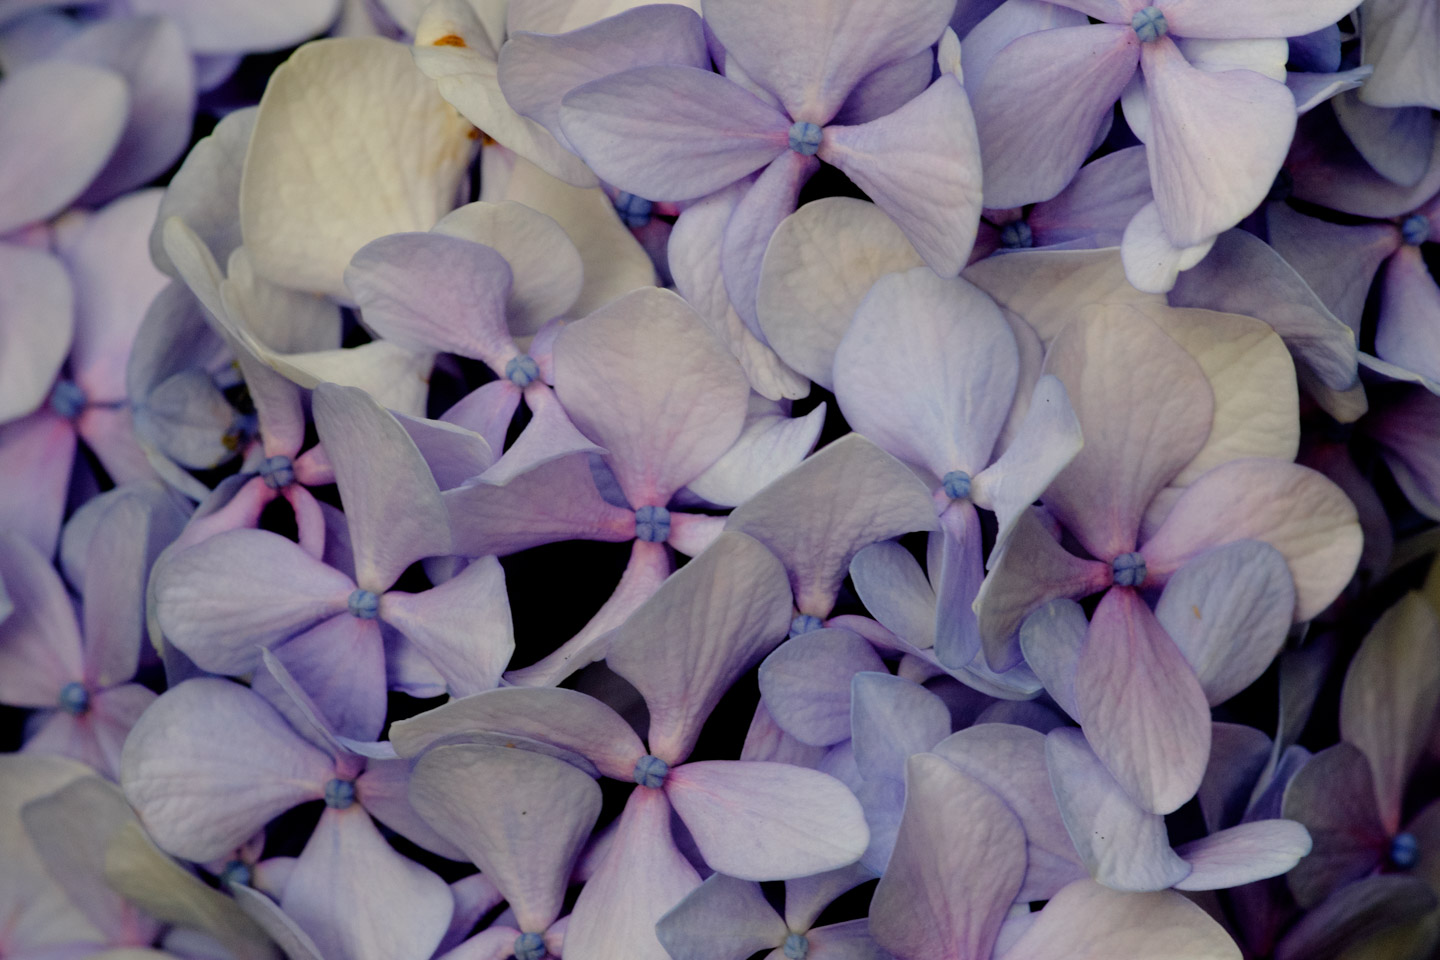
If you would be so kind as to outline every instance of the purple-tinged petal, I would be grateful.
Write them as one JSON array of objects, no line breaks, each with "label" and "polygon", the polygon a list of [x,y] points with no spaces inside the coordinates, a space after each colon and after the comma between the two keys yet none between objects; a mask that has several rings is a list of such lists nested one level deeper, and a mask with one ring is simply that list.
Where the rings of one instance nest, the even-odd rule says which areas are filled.
[{"label": "purple-tinged petal", "polygon": [[85,189],[108,160],[125,127],[129,109],[129,93],[124,79],[115,72],[88,65],[50,59],[8,74],[0,91],[0,142],[7,146],[0,154],[0,195],[0,235],[57,213]]},{"label": "purple-tinged petal", "polygon": [[520,930],[541,934],[560,914],[570,874],[601,810],[600,788],[589,776],[562,760],[529,751],[482,745],[451,745],[430,750],[416,762],[410,788],[411,803],[432,827],[452,842],[494,882],[515,913]]},{"label": "purple-tinged petal", "polygon": [[927,468],[937,479],[958,470],[974,476],[986,467],[1015,396],[1019,367],[1016,339],[992,299],[962,278],[943,279],[927,267],[881,277],[861,303],[834,356],[834,391],[850,426],[902,461]]},{"label": "purple-tinged petal", "polygon": [[706,22],[726,50],[761,87],[776,94],[792,118],[822,125],[828,122],[860,81],[879,67],[924,50],[938,40],[954,8],[947,0],[927,0],[898,9],[879,0],[849,0],[840,4],[819,0],[779,5],[761,13],[742,0],[709,0],[704,9]]},{"label": "purple-tinged petal", "polygon": [[446,932],[454,907],[448,886],[437,876],[392,850],[363,809],[353,806],[342,810],[327,810],[300,856],[284,890],[280,905],[313,939],[325,957],[340,960],[428,960]]},{"label": "purple-tinged petal", "polygon": [[730,80],[692,67],[656,66],[633,69],[589,83],[565,95],[559,115],[567,138],[603,179],[632,194],[652,200],[671,201],[703,197],[763,167],[785,150],[790,123],[785,116]]},{"label": "purple-tinged petal", "polygon": [[825,758],[827,751],[825,747],[807,745],[780,728],[763,701],[757,705],[738,759],[782,762],[809,768],[817,768]]},{"label": "purple-tinged petal", "polygon": [[156,694],[138,684],[127,683],[99,691],[91,695],[89,710],[83,716],[72,716],[62,710],[54,711],[26,740],[22,750],[29,752],[53,753],[78,759],[109,778],[118,779],[122,749],[128,735],[140,716],[156,698]]},{"label": "purple-tinged petal", "polygon": [[[1435,434],[1440,421],[1440,399],[1425,389],[1410,389],[1392,404],[1388,404],[1367,421],[1368,433],[1380,445],[1383,458],[1407,499],[1418,510],[1433,519],[1440,517],[1440,467],[1434,460],[1440,447]],[[1382,524],[1388,530],[1389,522],[1387,517]],[[1371,537],[1367,524],[1367,547]]]},{"label": "purple-tinged petal", "polygon": [[1366,218],[1401,218],[1421,205],[1440,189],[1440,167],[1434,162],[1440,155],[1440,128],[1436,128],[1431,145],[1431,160],[1427,173],[1418,184],[1408,187],[1398,185],[1374,171],[1348,141],[1331,111],[1312,111],[1302,118],[1286,169],[1292,175],[1295,198]]},{"label": "purple-tinged petal", "polygon": [[0,486],[0,526],[27,540],[42,555],[53,554],[58,540],[76,448],[76,434],[70,423],[57,415],[43,413],[13,423],[0,425],[0,474],[6,477],[6,483]]},{"label": "purple-tinged petal", "polygon": [[[365,769],[355,781],[356,799],[376,820],[427,850],[452,860],[463,861],[466,855],[449,841],[438,834],[411,804],[409,797],[412,763],[403,759],[372,759],[367,760]],[[488,890],[470,891],[466,894],[479,896],[482,903],[493,896],[492,906],[502,898],[486,880]]]},{"label": "purple-tinged petal", "polygon": [[657,936],[671,956],[683,956],[692,960],[736,960],[783,943],[789,932],[786,923],[766,900],[758,884],[715,873],[660,919],[656,929]]},{"label": "purple-tinged petal", "polygon": [[512,110],[543,125],[561,145],[569,146],[560,124],[560,104],[565,95],[580,85],[637,67],[667,65],[709,69],[710,63],[703,22],[694,10],[677,4],[659,4],[647,9],[630,8],[577,30],[553,33],[512,32],[500,51],[497,76],[500,87]]},{"label": "purple-tinged petal", "polygon": [[676,490],[707,468],[734,443],[743,425],[749,384],[737,361],[709,332],[698,315],[681,297],[660,288],[643,288],[566,328],[555,347],[557,395],[579,430],[608,450],[607,460],[632,506],[664,506]]},{"label": "purple-tinged petal", "polygon": [[1272,751],[1271,738],[1253,727],[1216,721],[1212,724],[1211,755],[1197,797],[1206,827],[1211,833],[1240,822],[1247,812],[1253,790],[1268,764]]},{"label": "purple-tinged petal", "polygon": [[725,225],[720,254],[722,276],[729,301],[749,331],[757,336],[761,334],[757,313],[757,298],[762,272],[762,261],[768,243],[781,221],[795,210],[801,189],[820,166],[819,159],[788,149],[765,167],[753,183],[742,187],[743,191]]},{"label": "purple-tinged petal", "polygon": [[432,232],[457,237],[492,248],[504,258],[512,273],[512,284],[504,309],[511,333],[518,337],[533,334],[554,318],[562,315],[574,305],[584,283],[584,268],[580,253],[558,222],[545,214],[514,201],[495,203],[477,201],[458,208],[440,220]]},{"label": "purple-tinged petal", "polygon": [[[577,429],[551,389],[543,383],[533,382],[523,393],[531,413],[531,421],[512,445],[483,476],[486,481],[497,484],[508,483],[510,479],[545,463],[578,452],[601,454],[604,450],[593,443]],[[513,388],[509,380],[500,381]]]},{"label": "purple-tinged petal", "polygon": [[1284,160],[1295,130],[1295,101],[1283,84],[1241,69],[1208,74],[1191,66],[1170,38],[1164,37],[1143,45],[1141,57],[1152,127],[1148,153],[1152,184],[1165,232],[1178,247],[1196,245],[1236,224],[1264,200]]},{"label": "purple-tinged petal", "polygon": [[608,850],[595,873],[587,881],[571,915],[565,938],[567,960],[669,960],[669,955],[656,938],[655,923],[701,882],[699,875],[673,843],[671,832],[671,807],[662,791],[643,787],[631,793]]},{"label": "purple-tinged petal", "polygon": [[1314,850],[1287,876],[1288,885],[1302,907],[1313,907],[1335,891],[1369,874],[1381,861],[1390,844],[1390,836],[1379,820],[1371,771],[1363,753],[1343,741],[1314,755],[1295,775],[1286,787],[1282,808],[1284,817],[1303,823],[1314,841]]},{"label": "purple-tinged petal", "polygon": [[869,613],[885,627],[919,648],[928,649],[934,646],[936,633],[935,614],[936,595],[920,566],[907,549],[892,541],[882,541],[863,548],[852,559],[849,572],[856,591]]},{"label": "purple-tinged petal", "polygon": [[607,666],[634,685],[647,702],[650,724],[647,740],[652,754],[672,765],[683,761],[689,754],[708,715],[734,680],[783,640],[791,615],[791,598],[780,562],[758,541],[730,531],[664,583],[657,592],[610,636]]},{"label": "purple-tinged petal", "polygon": [[1349,0],[1275,0],[1259,8],[1245,0],[1159,0],[1158,7],[1163,13],[1170,28],[1178,35],[1186,37],[1237,39],[1299,37],[1329,26],[1352,11],[1358,5]]},{"label": "purple-tinged petal", "polygon": [[1172,289],[1181,273],[1192,268],[1206,256],[1212,247],[1213,238],[1206,238],[1193,245],[1178,246],[1172,242],[1163,224],[1158,204],[1152,200],[1140,208],[1125,227],[1121,240],[1121,255],[1127,278],[1140,290],[1153,293],[1165,293]]},{"label": "purple-tinged petal", "polygon": [[975,603],[977,618],[987,660],[999,664],[1014,659],[1010,643],[1027,615],[1045,603],[1059,598],[1079,599],[1104,589],[1113,578],[1109,565],[1078,557],[1063,548],[1042,519],[1039,511],[1032,508],[1021,513],[1003,550],[991,560],[992,568],[982,585]]},{"label": "purple-tinged petal", "polygon": [[903,781],[906,760],[911,755],[928,751],[951,733],[951,716],[943,700],[918,683],[883,672],[862,672],[852,677],[852,745],[858,770],[865,779],[886,778]]},{"label": "purple-tinged petal", "polygon": [[345,610],[347,599],[356,586],[347,576],[317,561],[296,544],[276,534],[258,530],[235,530],[216,536],[178,554],[158,569],[154,591],[159,622],[167,638],[205,669],[218,673],[247,673],[260,663],[256,645],[270,645]]},{"label": "purple-tinged petal", "polygon": [[496,687],[515,646],[503,570],[495,557],[483,557],[470,564],[461,574],[439,586],[417,594],[393,592],[382,595],[379,616],[406,636],[441,671],[453,696],[464,696]]},{"label": "purple-tinged petal", "polygon": [[1380,318],[1375,335],[1375,353],[1384,359],[1432,379],[1440,379],[1440,364],[1434,360],[1435,352],[1440,349],[1440,288],[1428,270],[1418,246],[1405,245],[1388,261],[1381,292]]},{"label": "purple-tinged petal", "polygon": [[78,200],[91,206],[136,189],[161,175],[182,156],[188,146],[196,103],[195,66],[180,29],[172,19],[144,15],[100,20],[67,41],[55,54],[60,59],[84,63],[118,72],[125,78],[131,98],[125,129],[105,165]]},{"label": "purple-tinged petal", "polygon": [[401,757],[413,757],[448,737],[482,733],[507,734],[551,744],[588,758],[605,776],[631,781],[636,761],[646,753],[644,746],[626,721],[600,701],[571,690],[555,688],[502,688],[449,702],[443,706],[392,725],[389,736]]},{"label": "purple-tinged petal", "polygon": [[727,528],[750,534],[770,548],[785,563],[799,612],[817,616],[829,615],[851,559],[863,546],[910,531],[935,529],[937,523],[928,494],[908,468],[863,437],[851,434],[836,441],[770,485],[731,514]]},{"label": "purple-tinged petal", "polygon": [[1038,31],[1018,38],[999,52],[985,73],[975,101],[975,118],[984,164],[984,198],[987,206],[1004,209],[1053,198],[1070,182],[1092,149],[1097,131],[1137,68],[1141,43],[1129,24],[1093,24]]},{"label": "purple-tinged petal", "polygon": [[1438,900],[1432,888],[1419,878],[1399,875],[1377,875],[1344,886],[1299,919],[1286,933],[1275,949],[1276,960],[1308,960],[1313,957],[1346,955],[1349,948],[1420,919],[1435,909]]},{"label": "purple-tinged petal", "polygon": [[486,440],[494,456],[499,457],[504,451],[506,434],[523,394],[510,380],[501,378],[483,385],[471,392],[448,409],[441,417],[442,421],[455,424],[476,433]]},{"label": "purple-tinged petal", "polygon": [[673,570],[673,563],[665,544],[637,540],[632,543],[630,558],[616,590],[581,631],[549,655],[529,666],[505,673],[505,682],[521,686],[556,686],[575,671],[606,656],[609,648],[611,632],[618,628],[649,599],[654,595]]},{"label": "purple-tinged petal", "polygon": [[765,403],[765,413],[756,412],[762,401],[757,394],[752,400],[747,422],[735,444],[700,475],[686,485],[689,492],[711,503],[724,506],[738,506],[797,465],[812,451],[823,427],[827,408],[823,402],[802,417],[790,417],[781,412],[776,405]]},{"label": "purple-tinged petal", "polygon": [[13,706],[56,707],[63,686],[84,678],[84,664],[79,629],[70,600],[61,579],[52,566],[25,540],[12,534],[0,535],[0,579],[14,609],[0,624],[0,700]]},{"label": "purple-tinged petal", "polygon": [[1145,810],[1160,814],[1173,812],[1197,792],[1211,748],[1209,707],[1194,672],[1144,602],[1129,588],[1114,588],[1107,593],[1096,610],[1078,662],[1075,682],[1077,703],[1085,725],[1086,734],[1098,756],[1123,789]]},{"label": "purple-tinged petal", "polygon": [[362,741],[375,740],[383,727],[387,708],[385,654],[379,624],[344,611],[275,647],[274,656],[287,669],[301,689],[313,698],[321,714],[343,736]]},{"label": "purple-tinged petal", "polygon": [[1295,605],[1294,586],[1283,557],[1272,547],[1260,541],[1243,540],[1217,548],[1184,565],[1170,580],[1156,607],[1156,617],[1193,668],[1210,705],[1219,705],[1247,687],[1267,669],[1285,642]]},{"label": "purple-tinged petal", "polygon": [[1077,856],[1055,798],[1046,761],[1046,737],[1039,732],[1010,724],[983,722],[954,734],[937,743],[932,751],[998,793],[1022,823],[1027,840],[1027,860],[1025,880],[1017,897],[1020,902],[1047,899],[1069,883],[1089,875]]},{"label": "purple-tinged petal", "polygon": [[1381,822],[1390,834],[1400,829],[1401,808],[1406,786],[1433,733],[1437,707],[1440,703],[1440,621],[1422,594],[1411,592],[1383,614],[1366,637],[1347,671],[1340,704],[1340,727],[1342,739],[1364,753],[1370,765]]},{"label": "purple-tinged petal", "polygon": [[927,960],[941,957],[974,958],[989,957],[1006,912],[1021,887],[1025,870],[1024,833],[1019,821],[998,796],[979,782],[934,755],[920,754],[907,762],[905,810],[891,858],[870,905],[870,932],[878,944],[901,960]]},{"label": "purple-tinged petal", "polygon": [[1262,820],[1250,822],[1215,833],[1177,848],[1177,853],[1193,867],[1190,875],[1175,885],[1180,890],[1219,890],[1237,886],[1286,873],[1311,851],[1310,835],[1303,826],[1291,820]]},{"label": "purple-tinged petal", "polygon": [[892,114],[859,126],[834,126],[826,128],[819,156],[840,169],[894,219],[926,263],[942,276],[955,276],[965,266],[974,243],[981,205],[979,146],[968,99],[957,78],[944,74],[919,96]]},{"label": "purple-tinged petal", "polygon": [[761,664],[758,680],[765,708],[782,731],[803,743],[816,746],[831,746],[850,737],[850,693],[852,677],[861,672],[885,670],[884,663],[869,643],[846,629],[821,629],[797,636],[779,647]]},{"label": "purple-tinged petal", "polygon": [[1055,341],[1046,359],[1046,370],[1065,383],[1069,399],[1084,432],[1084,447],[1046,491],[1045,502],[1093,555],[1107,560],[1134,549],[1141,518],[1151,499],[1202,449],[1211,427],[1214,399],[1204,372],[1192,357],[1134,307],[1091,307]]},{"label": "purple-tinged petal", "polygon": [[263,699],[243,687],[223,680],[195,679],[172,688],[149,708],[131,732],[121,759],[121,784],[151,835],[169,852],[198,862],[219,858],[252,836],[272,818],[297,804],[321,797],[334,769],[331,758],[301,739]]},{"label": "purple-tinged petal", "polygon": [[416,351],[443,351],[482,360],[500,375],[506,375],[506,364],[517,352],[506,325],[505,305],[511,291],[512,271],[502,254],[480,243],[442,233],[397,233],[369,242],[357,252],[344,272],[345,285],[360,307],[365,323],[386,339]]},{"label": "purple-tinged petal", "polygon": [[480,434],[444,420],[432,420],[397,414],[396,418],[415,443],[441,490],[453,489],[483,474],[494,464],[496,456],[489,442]]},{"label": "purple-tinged petal", "polygon": [[1262,540],[1274,546],[1287,559],[1296,589],[1295,621],[1308,620],[1327,607],[1353,575],[1361,550],[1361,537],[1355,509],[1343,492],[1324,476],[1298,465],[1265,459],[1245,459],[1228,462],[1205,473],[1182,494],[1158,531],[1144,545],[1143,554],[1152,577],[1167,577],[1186,562],[1214,546],[1242,539]]},{"label": "purple-tinged petal", "polygon": [[1434,127],[1433,111],[1428,107],[1414,106],[1391,108],[1371,106],[1354,93],[1345,92],[1331,100],[1336,119],[1354,147],[1375,171],[1400,186],[1415,186],[1425,175],[1430,161]]},{"label": "purple-tinged petal", "polygon": [[1081,428],[1063,383],[1055,376],[1045,375],[1037,380],[1029,399],[1029,406],[1015,434],[1000,457],[974,477],[971,494],[977,504],[996,513],[998,524],[996,539],[997,549],[1005,543],[1022,513],[1043,494],[1053,481],[1081,450],[1084,444]]},{"label": "purple-tinged petal", "polygon": [[838,124],[861,124],[892,113],[923,92],[930,82],[937,58],[928,47],[908,57],[892,61],[874,70],[854,87],[832,120]]},{"label": "purple-tinged petal", "polygon": [[0,243],[0,384],[0,421],[14,420],[37,409],[47,399],[70,349],[74,327],[73,294],[70,279],[62,262],[43,250]]},{"label": "purple-tinged petal", "polygon": [[1055,798],[1072,842],[1093,879],[1112,889],[1136,892],[1160,890],[1173,886],[1191,873],[1191,868],[1170,847],[1163,817],[1140,809],[1110,774],[1078,730],[1067,728],[1053,731],[1045,739],[1045,754]]},{"label": "purple-tinged petal", "polygon": [[[355,753],[346,744],[359,742],[345,737],[338,731],[337,726],[290,670],[287,663],[270,651],[262,649],[262,669],[257,670],[251,680],[251,689],[265,698],[286,720],[293,728],[313,744],[335,757],[338,763],[349,765],[353,763]],[[384,689],[383,673],[379,688]],[[300,664],[302,674],[307,664]]]},{"label": "purple-tinged petal", "polygon": [[919,266],[924,262],[894,220],[875,204],[851,198],[831,197],[806,204],[779,224],[766,249],[757,299],[757,316],[765,337],[785,364],[830,390],[835,351],[850,326],[856,309],[879,277]]},{"label": "purple-tinged petal", "polygon": [[1075,679],[1079,658],[1089,626],[1083,610],[1078,603],[1068,599],[1056,599],[1040,607],[1027,617],[1020,628],[1019,641],[1026,662],[1044,684],[1046,691],[1071,718],[1080,721],[1079,709],[1075,702]]},{"label": "purple-tinged petal", "polygon": [[230,892],[242,909],[284,953],[288,960],[326,960],[310,936],[268,896],[247,886],[236,884]]},{"label": "purple-tinged petal", "polygon": [[356,251],[376,237],[401,231],[428,230],[452,205],[471,155],[470,127],[438,93],[430,79],[417,71],[409,47],[376,37],[344,37],[308,44],[275,71],[261,104],[241,184],[240,217],[244,239],[259,275],[282,286],[346,297],[342,274]]},{"label": "purple-tinged petal", "polygon": [[1173,892],[1121,893],[1084,879],[1067,887],[1050,900],[1035,922],[1004,955],[1002,960],[1051,960],[1060,956],[1070,960],[1105,960],[1121,956],[1134,960],[1240,960],[1242,954],[1225,929],[1196,904]]},{"label": "purple-tinged petal", "polygon": [[785,882],[785,899],[784,912],[786,925],[792,930],[803,930],[811,927],[829,904],[840,896],[874,877],[862,865],[856,864],[809,877],[797,878]]},{"label": "purple-tinged petal", "polygon": [[394,583],[407,566],[421,558],[451,553],[446,509],[435,481],[413,441],[391,414],[360,388],[321,384],[312,395],[313,413],[320,438],[334,467],[354,550],[358,585],[377,594]]},{"label": "purple-tinged petal", "polygon": [[182,0],[135,0],[133,7],[138,13],[163,14],[178,21],[189,49],[201,54],[264,51],[290,47],[324,31],[335,18],[340,5],[334,0],[303,0],[281,4],[256,4],[239,0],[221,0],[197,7]]},{"label": "purple-tinged petal", "polygon": [[870,837],[859,802],[841,782],[826,774],[785,764],[748,761],[701,761],[672,768],[664,784],[665,795],[691,833],[702,856],[714,870],[743,879],[772,880],[806,876],[854,863],[864,852]]},{"label": "purple-tinged petal", "polygon": [[1185,272],[1170,293],[1169,302],[1176,307],[1196,307],[1265,319],[1285,341],[1298,360],[1327,386],[1341,391],[1355,383],[1355,334],[1332,313],[1299,275],[1276,251],[1250,234],[1236,229],[1220,235],[1211,251],[1199,265]]},{"label": "purple-tinged petal", "polygon": [[1098,247],[1119,245],[1126,226],[1140,209],[1152,199],[1146,155],[1143,145],[1123,149],[1084,165],[1063,191],[1050,200],[1036,205],[1025,219],[1032,231],[1032,238],[1037,246],[1083,241]]}]

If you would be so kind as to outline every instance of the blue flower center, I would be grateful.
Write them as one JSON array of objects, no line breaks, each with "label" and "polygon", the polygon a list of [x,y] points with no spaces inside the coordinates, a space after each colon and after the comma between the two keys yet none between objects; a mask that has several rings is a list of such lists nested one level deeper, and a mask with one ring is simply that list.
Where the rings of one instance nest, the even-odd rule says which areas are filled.
[{"label": "blue flower center", "polygon": [[783,945],[783,955],[790,960],[806,960],[809,949],[809,942],[805,935],[798,933],[789,933],[786,938]]},{"label": "blue flower center", "polygon": [[324,789],[324,800],[327,807],[340,810],[350,807],[354,802],[356,793],[354,781],[338,779],[329,780]]},{"label": "blue flower center", "polygon": [[620,192],[614,200],[614,206],[621,219],[627,227],[638,228],[646,226],[651,218],[653,205],[650,200],[625,192]]},{"label": "blue flower center", "polygon": [[1007,249],[1024,249],[1033,247],[1034,243],[1033,233],[1027,222],[1023,220],[1015,220],[1004,225],[1000,232],[1000,241],[1002,246]]},{"label": "blue flower center", "polygon": [[1389,859],[1394,866],[1400,869],[1411,869],[1419,862],[1420,852],[1418,838],[1411,832],[1402,832],[1393,838],[1389,854]]},{"label": "blue flower center", "polygon": [[351,615],[357,618],[367,620],[373,620],[378,617],[379,597],[373,592],[362,589],[357,589],[348,597],[348,608]]},{"label": "blue flower center", "polygon": [[547,955],[547,950],[540,933],[528,932],[520,935],[515,941],[513,948],[514,960],[543,960]]},{"label": "blue flower center", "polygon": [[537,363],[530,355],[522,354],[511,359],[507,364],[505,370],[505,376],[516,386],[522,389],[538,379],[540,371]]},{"label": "blue flower center", "polygon": [[662,506],[644,505],[635,510],[636,526],[636,538],[642,541],[658,543],[665,542],[670,535],[671,515],[667,508]]},{"label": "blue flower center", "polygon": [[232,885],[251,886],[253,879],[253,872],[249,865],[239,860],[232,860],[224,867],[219,876],[219,882],[222,889]]},{"label": "blue flower center", "polygon": [[64,685],[60,690],[57,701],[60,709],[73,716],[79,716],[85,714],[90,708],[90,695],[82,683],[72,682]]},{"label": "blue flower center", "polygon": [[1406,244],[1416,246],[1426,241],[1430,230],[1430,221],[1426,216],[1416,213],[1409,216],[1402,222],[1401,227],[1402,236]]},{"label": "blue flower center", "polygon": [[792,638],[821,629],[824,622],[818,617],[806,614],[801,614],[792,619],[788,636]]},{"label": "blue flower center", "polygon": [[279,490],[289,486],[295,482],[293,463],[290,457],[282,455],[267,458],[259,464],[258,473],[267,487],[273,490]]},{"label": "blue flower center", "polygon": [[1162,11],[1152,5],[1139,11],[1132,18],[1131,25],[1142,42],[1154,42],[1168,34],[1168,24]]},{"label": "blue flower center", "polygon": [[814,156],[818,151],[822,138],[822,128],[815,124],[803,121],[795,121],[789,131],[788,144],[790,149],[804,156]]},{"label": "blue flower center", "polygon": [[56,382],[49,398],[49,405],[52,410],[63,418],[72,420],[79,416],[87,404],[87,397],[83,389],[75,382],[65,379],[61,379]]},{"label": "blue flower center", "polygon": [[949,471],[942,479],[943,488],[947,496],[953,500],[959,500],[967,498],[970,494],[972,482],[971,476],[963,471]]},{"label": "blue flower center", "polygon": [[1112,562],[1112,577],[1114,585],[1122,587],[1140,587],[1144,582],[1147,575],[1147,566],[1144,558],[1140,553],[1131,552],[1116,557]]},{"label": "blue flower center", "polygon": [[639,785],[652,788],[660,788],[669,772],[669,765],[659,758],[652,755],[646,754],[636,761],[633,773],[633,779]]}]

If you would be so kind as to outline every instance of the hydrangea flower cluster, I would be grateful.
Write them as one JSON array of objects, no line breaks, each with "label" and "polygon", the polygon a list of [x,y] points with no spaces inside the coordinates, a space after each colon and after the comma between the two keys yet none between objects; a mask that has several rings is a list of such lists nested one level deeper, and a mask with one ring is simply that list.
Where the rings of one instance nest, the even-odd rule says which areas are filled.
[{"label": "hydrangea flower cluster", "polygon": [[0,0],[0,958],[77,960],[1418,960],[1440,955],[1440,286],[1440,2],[1432,0],[198,0]]}]

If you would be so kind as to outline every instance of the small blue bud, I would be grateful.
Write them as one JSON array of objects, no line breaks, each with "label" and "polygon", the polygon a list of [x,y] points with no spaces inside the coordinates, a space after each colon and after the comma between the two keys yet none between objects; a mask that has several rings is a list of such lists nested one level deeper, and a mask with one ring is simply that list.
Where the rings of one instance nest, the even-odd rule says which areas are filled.
[{"label": "small blue bud", "polygon": [[636,761],[633,773],[633,778],[636,783],[643,786],[654,788],[660,788],[669,772],[669,765],[664,761],[652,755],[646,754]]},{"label": "small blue bud", "polygon": [[1389,855],[1389,859],[1394,866],[1400,869],[1411,869],[1419,862],[1420,852],[1418,838],[1411,832],[1402,832],[1393,838]]},{"label": "small blue bud", "polygon": [[1144,582],[1147,575],[1147,568],[1145,560],[1141,554],[1132,552],[1120,555],[1112,561],[1112,577],[1114,585],[1124,587],[1140,587]]},{"label": "small blue bud", "polygon": [[82,413],[88,401],[87,397],[83,389],[73,381],[61,379],[56,382],[49,399],[49,406],[56,413],[66,419],[73,420]]},{"label": "small blue bud", "polygon": [[1402,222],[1401,227],[1402,236],[1406,244],[1416,246],[1426,242],[1430,229],[1430,221],[1426,216],[1416,213],[1409,216]]},{"label": "small blue bud", "polygon": [[324,791],[324,799],[327,806],[334,809],[345,809],[352,805],[355,799],[355,786],[353,781],[338,779],[332,779],[326,785]]},{"label": "small blue bud", "polygon": [[1016,220],[1005,224],[1000,230],[1000,241],[1002,246],[1007,249],[1024,249],[1033,247],[1034,243],[1033,233],[1027,222],[1023,220]]},{"label": "small blue bud", "polygon": [[1153,42],[1165,36],[1168,32],[1168,26],[1164,13],[1154,6],[1150,6],[1139,11],[1133,16],[1131,25],[1142,42]]},{"label": "small blue bud", "polygon": [[620,192],[614,200],[614,206],[622,221],[628,228],[640,228],[646,226],[651,218],[653,207],[652,201],[626,192]]},{"label": "small blue bud", "polygon": [[809,942],[805,935],[798,933],[789,933],[786,938],[783,945],[784,956],[790,960],[806,960],[809,949]]},{"label": "small blue bud", "polygon": [[543,960],[548,954],[541,934],[530,932],[520,934],[515,941],[513,948],[513,953],[515,960]]},{"label": "small blue bud", "polygon": [[373,592],[362,589],[357,589],[348,597],[348,608],[351,615],[359,619],[372,620],[378,618],[379,597]]},{"label": "small blue bud", "polygon": [[806,614],[801,614],[792,619],[788,636],[792,638],[823,628],[823,621],[818,617]]},{"label": "small blue bud", "polygon": [[644,505],[635,510],[636,524],[636,537],[643,542],[664,543],[670,535],[671,515],[667,508],[662,506]]},{"label": "small blue bud", "polygon": [[60,709],[73,716],[79,716],[85,714],[90,706],[90,699],[88,691],[81,683],[73,682],[64,685],[61,689],[58,696],[58,705]]},{"label": "small blue bud", "polygon": [[258,473],[266,485],[273,490],[280,490],[294,483],[295,477],[293,463],[290,457],[282,455],[267,458],[259,464]]},{"label": "small blue bud", "polygon": [[523,389],[536,380],[540,372],[537,362],[530,355],[522,354],[511,359],[507,364],[505,370],[505,376],[516,386]]},{"label": "small blue bud", "polygon": [[251,886],[253,879],[253,873],[249,865],[239,860],[232,860],[224,867],[219,876],[219,882],[222,889],[232,885]]},{"label": "small blue bud", "polygon": [[943,488],[947,496],[953,500],[961,500],[969,497],[971,489],[972,479],[968,473],[956,470],[948,472],[942,479]]},{"label": "small blue bud", "polygon": [[790,129],[788,144],[790,149],[804,156],[814,156],[818,151],[822,138],[822,129],[816,124],[797,120]]}]

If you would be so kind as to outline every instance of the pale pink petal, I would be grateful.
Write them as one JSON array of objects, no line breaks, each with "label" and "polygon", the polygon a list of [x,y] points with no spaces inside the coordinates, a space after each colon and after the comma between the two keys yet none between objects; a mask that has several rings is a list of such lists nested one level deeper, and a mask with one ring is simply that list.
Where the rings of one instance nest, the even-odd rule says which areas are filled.
[{"label": "pale pink petal", "polygon": [[61,261],[46,251],[0,242],[0,383],[0,421],[11,421],[32,412],[46,401],[71,347],[74,324],[72,283]]},{"label": "pale pink petal", "polygon": [[1224,889],[1287,873],[1311,851],[1311,839],[1304,827],[1292,820],[1262,820],[1250,822],[1218,832],[1180,847],[1177,851],[1193,868],[1189,876],[1174,886],[1181,890],[1201,890]]},{"label": "pale pink petal", "polygon": [[764,168],[752,184],[741,184],[742,193],[725,224],[720,254],[722,276],[729,301],[749,331],[758,336],[761,332],[757,317],[757,294],[761,278],[762,262],[769,241],[781,221],[795,210],[801,188],[820,167],[818,158],[787,150]]},{"label": "pale pink petal", "polygon": [[0,486],[0,525],[29,541],[33,548],[43,555],[53,554],[57,545],[76,448],[75,431],[70,423],[57,415],[45,412],[0,427],[0,472],[8,481]]},{"label": "pale pink petal", "polygon": [[74,609],[57,572],[27,541],[12,534],[0,535],[0,581],[14,609],[0,624],[0,700],[14,706],[55,707],[64,684],[81,681],[84,675],[83,653]]},{"label": "pale pink petal", "polygon": [[391,592],[381,596],[380,618],[401,631],[445,675],[451,695],[464,696],[496,687],[514,649],[514,639],[503,569],[494,557],[479,558],[453,579],[419,594]]},{"label": "pale pink petal", "polygon": [[1176,810],[1197,792],[1210,753],[1210,710],[1194,672],[1148,608],[1131,588],[1113,588],[1106,594],[1096,611],[1077,665],[1076,698],[1091,746],[1120,785],[1145,811],[1164,814]]}]

